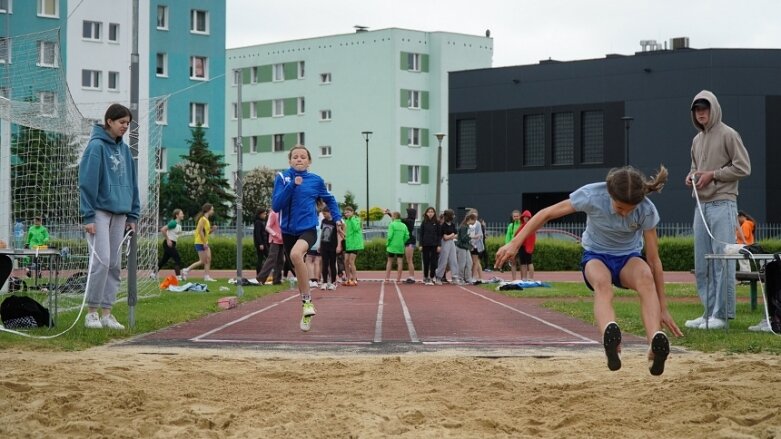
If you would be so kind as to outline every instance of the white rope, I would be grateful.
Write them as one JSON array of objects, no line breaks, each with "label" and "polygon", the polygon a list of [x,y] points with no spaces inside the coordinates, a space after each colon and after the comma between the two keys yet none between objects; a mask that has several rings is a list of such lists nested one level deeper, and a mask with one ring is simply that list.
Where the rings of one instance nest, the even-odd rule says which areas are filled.
[{"label": "white rope", "polygon": [[[89,288],[91,276],[91,272],[90,268],[93,262],[93,257],[99,258],[93,247],[94,235],[88,235],[87,241],[90,252],[90,258],[86,283],[81,305],[77,316],[71,325],[66,329],[57,334],[41,336],[32,335],[27,333],[6,328],[0,325],[0,331],[35,339],[52,339],[60,336],[68,332],[79,322],[86,303],[86,292]],[[128,230],[125,234],[117,249],[117,256],[119,259],[124,244],[126,257],[130,252],[130,239],[133,234],[132,230]],[[55,295],[57,294],[56,289],[60,285],[55,285]]]}]

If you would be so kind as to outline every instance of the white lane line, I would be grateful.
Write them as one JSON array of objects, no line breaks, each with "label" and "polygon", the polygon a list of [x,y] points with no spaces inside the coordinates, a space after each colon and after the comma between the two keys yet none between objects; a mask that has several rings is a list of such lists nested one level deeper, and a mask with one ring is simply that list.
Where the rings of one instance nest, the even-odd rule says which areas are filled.
[{"label": "white lane line", "polygon": [[400,290],[398,283],[394,284],[396,289],[399,300],[400,300],[403,312],[410,337],[410,341],[413,343],[420,343],[420,342],[410,315],[409,310],[405,302]]},{"label": "white lane line", "polygon": [[506,342],[498,343],[494,342],[476,341],[430,341],[428,342],[424,341],[423,345],[465,345],[488,346],[533,346],[560,345],[593,345],[593,341],[555,341],[523,342]]},{"label": "white lane line", "polygon": [[210,339],[190,340],[194,342],[205,343],[225,343],[248,344],[263,344],[286,345],[371,345],[373,342],[363,341],[342,341],[294,340],[246,340],[224,339],[219,339],[214,338]]},{"label": "white lane line", "polygon": [[600,344],[600,342],[584,336],[536,316],[527,313],[495,300],[484,295],[470,290],[461,286],[458,287],[474,295],[525,316],[538,321],[546,325],[559,330],[587,342]]},{"label": "white lane line", "polygon": [[300,297],[298,293],[296,293],[284,299],[274,303],[264,308],[251,313],[233,321],[224,324],[218,327],[207,332],[190,339],[189,341],[205,341],[201,339],[231,326],[238,323],[248,319],[258,314],[266,311],[275,307],[280,304],[288,301],[294,298]]},{"label": "white lane line", "polygon": [[374,338],[373,341],[375,343],[380,343],[382,340],[383,313],[384,311],[384,288],[385,284],[383,283],[381,286],[380,294],[376,318]]}]

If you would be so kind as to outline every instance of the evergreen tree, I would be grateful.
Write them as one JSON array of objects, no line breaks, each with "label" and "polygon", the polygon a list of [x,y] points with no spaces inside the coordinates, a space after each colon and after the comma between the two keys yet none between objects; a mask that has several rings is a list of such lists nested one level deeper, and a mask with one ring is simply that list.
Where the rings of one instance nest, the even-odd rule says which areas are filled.
[{"label": "evergreen tree", "polygon": [[275,171],[266,167],[259,167],[251,170],[243,175],[243,218],[244,222],[253,222],[259,208],[263,207],[270,210],[275,175]]},{"label": "evergreen tree", "polygon": [[341,203],[339,203],[339,207],[342,213],[347,206],[351,207],[356,213],[358,209],[358,205],[355,201],[354,193],[353,195],[350,191],[347,191],[344,196],[344,201]]},{"label": "evergreen tree", "polygon": [[191,130],[192,139],[187,141],[189,145],[189,154],[181,157],[185,159],[183,163],[184,179],[187,190],[187,195],[197,208],[186,212],[191,216],[195,216],[202,205],[210,202],[214,207],[215,217],[223,220],[228,217],[229,207],[236,197],[231,193],[231,187],[224,175],[224,168],[228,165],[224,163],[222,155],[214,154],[209,148],[203,129],[200,124]]},{"label": "evergreen tree", "polygon": [[172,167],[161,180],[160,185],[159,214],[159,218],[163,221],[167,222],[171,217],[174,209],[179,208],[189,215],[193,212],[199,211],[201,206],[196,201],[189,197],[185,177],[184,161]]}]

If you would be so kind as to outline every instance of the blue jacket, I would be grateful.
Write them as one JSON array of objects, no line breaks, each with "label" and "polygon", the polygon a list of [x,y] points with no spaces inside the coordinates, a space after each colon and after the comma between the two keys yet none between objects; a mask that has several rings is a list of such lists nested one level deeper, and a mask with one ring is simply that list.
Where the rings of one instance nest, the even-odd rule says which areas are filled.
[{"label": "blue jacket", "polygon": [[94,223],[96,210],[101,210],[116,214],[126,214],[128,223],[136,223],[140,215],[140,203],[136,169],[129,147],[121,138],[113,139],[101,125],[95,125],[92,129],[91,137],[81,160],[79,169],[80,209],[84,224]]},{"label": "blue jacket", "polygon": [[[294,235],[299,235],[308,230],[316,230],[318,226],[318,213],[316,207],[316,202],[318,198],[322,199],[330,209],[333,220],[337,222],[341,220],[341,214],[335,198],[326,188],[324,181],[321,177],[308,171],[297,171],[292,167],[285,171],[278,173],[275,178],[272,200],[272,209],[279,213],[279,221],[283,234]],[[300,185],[296,185],[294,181],[296,176],[300,176],[304,179]]]}]

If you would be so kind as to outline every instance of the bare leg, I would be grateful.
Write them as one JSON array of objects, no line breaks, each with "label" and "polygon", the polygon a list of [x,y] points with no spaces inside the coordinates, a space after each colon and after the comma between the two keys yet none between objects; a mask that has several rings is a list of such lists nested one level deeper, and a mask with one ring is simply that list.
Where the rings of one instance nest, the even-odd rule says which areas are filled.
[{"label": "bare leg", "polygon": [[641,315],[646,331],[647,338],[650,343],[655,333],[661,330],[661,315],[660,306],[653,277],[650,268],[646,262],[639,258],[633,258],[629,260],[620,273],[620,277],[622,285],[637,291],[640,299],[641,309]]},{"label": "bare leg", "polygon": [[592,259],[586,264],[585,271],[586,278],[594,290],[594,314],[599,330],[603,330],[608,323],[615,321],[615,313],[612,306],[612,301],[614,293],[612,284],[610,271],[600,260]]},{"label": "bare leg", "polygon": [[308,300],[311,298],[307,276],[308,272],[304,257],[310,245],[303,239],[298,239],[291,250],[290,254],[291,264],[295,270],[299,292],[303,300]]},{"label": "bare leg", "polygon": [[393,258],[389,256],[386,263],[385,281],[389,281],[390,279],[390,273],[392,269],[393,262]]},{"label": "bare leg", "polygon": [[407,263],[409,277],[413,279],[415,275],[414,262],[414,255],[415,247],[407,245],[405,248],[405,255]]},{"label": "bare leg", "polygon": [[402,275],[403,269],[403,259],[402,257],[398,257],[396,258],[397,266],[397,282],[401,282]]}]

